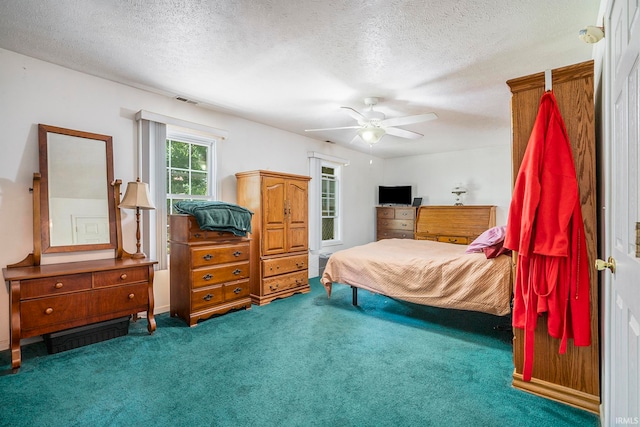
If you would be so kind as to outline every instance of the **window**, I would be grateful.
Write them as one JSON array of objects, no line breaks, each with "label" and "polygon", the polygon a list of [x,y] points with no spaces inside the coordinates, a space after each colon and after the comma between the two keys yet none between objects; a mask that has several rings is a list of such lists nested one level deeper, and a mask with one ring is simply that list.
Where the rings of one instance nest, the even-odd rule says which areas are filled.
[{"label": "window", "polygon": [[[175,213],[174,203],[184,200],[216,200],[216,189],[214,163],[215,139],[174,131],[169,126],[167,130],[166,149],[166,211],[168,215]],[[169,221],[167,215],[167,248],[170,236]]]},{"label": "window", "polygon": [[174,213],[173,205],[180,200],[214,200],[216,195],[213,179],[214,175],[213,166],[214,140],[197,140],[191,136],[175,134],[169,134],[166,143],[166,174],[167,210],[169,214]]},{"label": "window", "polygon": [[342,166],[323,161],[321,165],[321,234],[322,244],[329,244],[337,241],[341,238],[340,233],[339,200],[340,168]]}]

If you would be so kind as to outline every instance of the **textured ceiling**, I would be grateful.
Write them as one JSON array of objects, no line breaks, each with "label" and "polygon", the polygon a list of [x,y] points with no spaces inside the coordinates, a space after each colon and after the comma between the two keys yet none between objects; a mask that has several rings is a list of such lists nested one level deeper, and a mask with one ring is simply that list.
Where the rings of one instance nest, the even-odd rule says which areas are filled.
[{"label": "textured ceiling", "polygon": [[434,112],[440,117],[434,121],[402,127],[426,135],[413,142],[388,135],[372,148],[375,155],[390,157],[464,149],[487,145],[509,144],[504,137],[510,123],[508,79],[591,59],[592,46],[577,39],[578,31],[586,25],[597,25],[599,0],[478,0],[474,1],[342,0],[145,0],[114,1],[92,0],[5,0],[0,3],[0,47],[97,76],[197,102],[201,107],[219,110],[323,141],[327,140],[369,152],[369,146],[354,140],[354,129],[307,133],[305,129],[354,125],[354,120],[338,107],[343,105],[364,111],[363,98],[373,96],[382,98],[376,109],[392,117]]}]

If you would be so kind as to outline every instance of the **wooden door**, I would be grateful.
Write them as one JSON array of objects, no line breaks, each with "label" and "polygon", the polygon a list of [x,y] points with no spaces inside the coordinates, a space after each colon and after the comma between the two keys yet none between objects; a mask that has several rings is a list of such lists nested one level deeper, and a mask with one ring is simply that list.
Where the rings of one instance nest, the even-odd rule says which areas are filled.
[{"label": "wooden door", "polygon": [[283,178],[266,176],[262,181],[262,200],[263,214],[262,247],[262,255],[272,255],[286,252],[286,194],[287,189],[286,182]]},{"label": "wooden door", "polygon": [[287,225],[288,229],[287,236],[287,252],[302,251],[307,251],[308,247],[308,182],[305,180],[291,180],[287,182]]},{"label": "wooden door", "polygon": [[639,191],[640,97],[640,6],[637,1],[613,0],[607,12],[606,34],[607,51],[606,69],[608,86],[605,115],[607,127],[606,138],[610,141],[606,155],[605,174],[610,183],[604,187],[611,192],[605,195],[606,212],[605,221],[606,245],[603,259],[610,255],[616,260],[615,272],[604,272],[604,360],[603,425],[630,425],[639,423],[640,417],[640,233]]},{"label": "wooden door", "polygon": [[[599,327],[599,300],[597,275],[594,270],[591,275],[591,328],[592,344],[588,347],[574,347],[570,341],[565,354],[559,354],[559,340],[548,336],[546,315],[538,319],[535,335],[533,373],[531,382],[523,381],[522,370],[524,358],[524,332],[520,329],[514,329],[514,364],[513,383],[514,387],[598,413],[600,404]],[[563,117],[572,148],[577,173],[589,260],[592,266],[596,257],[597,241],[595,145],[594,102],[594,73],[593,60],[552,70],[553,90]],[[545,73],[541,72],[508,81],[512,94],[513,151],[513,177],[516,177],[537,115],[540,99],[545,89]]]}]

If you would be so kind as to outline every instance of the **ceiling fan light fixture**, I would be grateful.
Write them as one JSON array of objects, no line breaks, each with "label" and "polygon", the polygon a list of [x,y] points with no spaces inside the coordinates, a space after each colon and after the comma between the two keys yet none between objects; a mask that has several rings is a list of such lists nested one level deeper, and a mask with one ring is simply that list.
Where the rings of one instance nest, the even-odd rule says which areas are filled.
[{"label": "ceiling fan light fixture", "polygon": [[362,140],[366,143],[370,144],[374,144],[378,142],[386,133],[383,128],[371,126],[367,126],[362,128],[358,130],[358,134]]}]

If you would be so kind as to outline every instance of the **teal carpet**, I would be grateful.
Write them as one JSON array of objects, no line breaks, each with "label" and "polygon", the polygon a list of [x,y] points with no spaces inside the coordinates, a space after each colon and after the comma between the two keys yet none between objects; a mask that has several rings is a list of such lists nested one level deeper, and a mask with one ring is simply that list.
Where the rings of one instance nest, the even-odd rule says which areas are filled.
[{"label": "teal carpet", "polygon": [[166,314],[157,316],[158,330],[150,337],[146,332],[146,319],[131,325],[129,335],[49,356],[42,341],[23,347],[23,364],[18,374],[11,374],[9,350],[0,352],[0,426],[347,426],[598,426],[600,421],[595,415],[511,388],[511,333],[493,329],[496,325],[508,323],[506,319],[483,314],[439,309],[399,302],[363,291],[359,293],[359,308],[351,305],[351,288],[337,284],[329,301],[317,278],[311,280],[311,292],[200,322],[194,329]]}]

